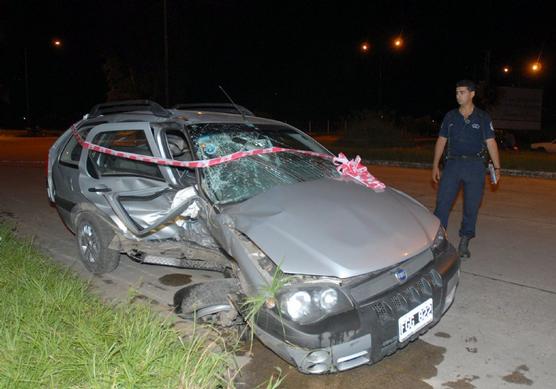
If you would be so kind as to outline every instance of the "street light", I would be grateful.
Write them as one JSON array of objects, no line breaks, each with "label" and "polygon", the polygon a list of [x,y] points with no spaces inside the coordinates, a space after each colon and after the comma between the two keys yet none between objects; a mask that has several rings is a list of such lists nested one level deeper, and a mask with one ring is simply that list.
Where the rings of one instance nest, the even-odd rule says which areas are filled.
[{"label": "street light", "polygon": [[[380,50],[372,50],[377,52],[378,56],[378,102],[379,106],[382,106],[383,98],[383,60],[384,52],[387,51],[387,45],[383,45]],[[393,38],[391,41],[392,48],[397,51],[402,50],[404,45],[404,41],[401,34]],[[359,49],[361,53],[365,55],[369,53],[371,45],[366,41],[360,43]]]},{"label": "street light", "polygon": [[396,36],[392,41],[392,45],[394,49],[399,50],[403,47],[404,42],[401,36]]},{"label": "street light", "polygon": [[63,47],[62,46],[62,41],[59,39],[56,38],[52,40],[52,45],[57,48]]},{"label": "street light", "polygon": [[367,42],[362,42],[360,46],[360,51],[363,53],[367,53],[369,51],[370,47],[369,43]]},{"label": "street light", "polygon": [[502,68],[502,72],[505,74],[509,74],[511,72],[511,68],[509,66],[505,66]]},{"label": "street light", "polygon": [[532,63],[531,62],[530,69],[532,73],[536,73],[540,72],[542,68],[542,64],[538,61],[536,61]]}]

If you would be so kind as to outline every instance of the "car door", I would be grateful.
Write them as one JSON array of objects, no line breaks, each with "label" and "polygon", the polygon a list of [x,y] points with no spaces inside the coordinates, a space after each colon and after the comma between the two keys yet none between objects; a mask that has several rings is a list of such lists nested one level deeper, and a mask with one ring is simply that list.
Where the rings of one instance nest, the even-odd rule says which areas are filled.
[{"label": "car door", "polygon": [[[154,164],[103,153],[89,149],[82,153],[79,163],[79,185],[82,194],[102,212],[111,219],[125,232],[129,232],[139,238],[153,235],[157,238],[165,238],[164,225],[182,213],[188,206],[188,196],[177,196],[181,188],[168,184],[172,182],[170,168]],[[156,144],[150,124],[143,122],[125,122],[104,124],[92,128],[87,135],[86,141],[109,149],[147,156],[164,157]],[[173,199],[180,197],[178,204]],[[167,230],[166,235],[172,232]]]}]

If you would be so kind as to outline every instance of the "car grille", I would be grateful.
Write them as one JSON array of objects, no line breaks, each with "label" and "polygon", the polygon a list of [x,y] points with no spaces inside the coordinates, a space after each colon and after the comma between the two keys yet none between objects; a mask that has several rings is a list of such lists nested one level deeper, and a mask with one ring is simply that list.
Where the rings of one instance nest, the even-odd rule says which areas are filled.
[{"label": "car grille", "polygon": [[391,314],[391,308],[385,303],[381,301],[379,302],[372,304],[372,308],[380,319],[387,315]]},{"label": "car grille", "polygon": [[362,306],[369,306],[376,314],[380,321],[395,320],[407,312],[428,299],[434,296],[435,300],[438,300],[438,296],[441,292],[442,282],[442,277],[433,269],[429,270],[419,274],[405,284],[401,285],[386,293],[377,300],[376,299],[369,304],[362,304]]},{"label": "car grille", "polygon": [[[418,276],[418,274],[422,274],[423,270],[429,267],[433,260],[433,255],[431,251],[427,249],[404,262],[394,268],[384,271],[380,274],[364,277],[357,277],[350,283],[347,286],[351,295],[356,302],[360,304],[366,304],[372,298],[399,287],[400,283],[393,273],[396,269],[402,268],[406,271],[408,279],[406,283]],[[426,282],[417,289],[426,288]]]},{"label": "car grille", "polygon": [[432,293],[432,286],[430,282],[425,278],[422,278],[417,282],[416,287],[420,294],[429,295],[433,294]]},{"label": "car grille", "polygon": [[[371,275],[366,278],[360,278],[349,284],[344,285],[346,292],[350,293],[361,319],[369,330],[373,340],[373,346],[371,350],[371,360],[375,362],[394,352],[426,331],[440,319],[445,303],[445,294],[448,280],[453,279],[460,263],[455,258],[451,265],[444,262],[438,264],[433,260],[428,260],[425,252],[395,268],[389,269],[379,274]],[[410,311],[431,298],[433,303],[433,321],[402,342],[399,341],[399,319]],[[399,268],[405,270],[408,276],[406,282],[400,282],[395,275]],[[454,250],[446,255],[452,255],[457,258]]]},{"label": "car grille", "polygon": [[397,295],[392,296],[390,300],[392,304],[392,308],[396,310],[398,310],[402,309],[407,306],[407,301],[404,296],[400,294],[395,294]]}]

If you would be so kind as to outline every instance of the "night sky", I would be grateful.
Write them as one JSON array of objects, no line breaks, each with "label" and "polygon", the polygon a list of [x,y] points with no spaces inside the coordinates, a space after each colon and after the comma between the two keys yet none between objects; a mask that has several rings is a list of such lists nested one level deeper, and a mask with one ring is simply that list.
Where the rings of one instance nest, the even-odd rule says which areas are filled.
[{"label": "night sky", "polygon": [[[463,77],[481,81],[490,73],[491,85],[511,85],[544,89],[544,121],[556,121],[555,22],[547,1],[299,1],[167,0],[169,60],[169,103],[226,101],[217,87],[220,83],[235,100],[258,113],[284,120],[335,119],[365,108],[373,109],[379,105],[379,68],[382,72],[383,107],[400,115],[440,117],[444,111],[454,106],[454,83]],[[163,0],[113,1],[21,1],[0,1],[0,123],[11,121],[25,113],[25,49],[27,53],[31,114],[44,122],[65,125],[78,118],[93,105],[106,100],[109,86],[106,80],[106,66],[133,81],[135,95],[164,103],[164,33]],[[535,77],[527,72],[527,66],[539,57],[543,68]],[[390,40],[399,34],[404,40],[403,50],[393,51]],[[358,49],[364,40],[371,45],[366,55]],[[508,77],[500,71],[504,64],[512,67]],[[52,47],[54,37],[62,40],[62,48]]]}]

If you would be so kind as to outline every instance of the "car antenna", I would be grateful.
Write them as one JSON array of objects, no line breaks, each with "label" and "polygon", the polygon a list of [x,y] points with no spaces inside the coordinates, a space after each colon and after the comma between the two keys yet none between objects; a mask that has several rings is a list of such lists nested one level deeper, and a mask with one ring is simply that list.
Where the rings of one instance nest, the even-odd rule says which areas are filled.
[{"label": "car antenna", "polygon": [[247,124],[252,124],[248,122],[245,116],[245,114],[239,107],[232,99],[230,96],[221,85],[218,85],[219,88],[234,107],[241,115],[243,119]]}]

